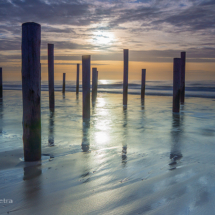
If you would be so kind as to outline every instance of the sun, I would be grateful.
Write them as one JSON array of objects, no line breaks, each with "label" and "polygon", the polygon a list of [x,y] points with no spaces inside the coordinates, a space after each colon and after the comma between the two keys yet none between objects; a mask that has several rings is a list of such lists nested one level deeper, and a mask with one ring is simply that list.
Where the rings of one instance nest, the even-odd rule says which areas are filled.
[{"label": "sun", "polygon": [[99,45],[107,45],[111,44],[114,40],[114,34],[110,32],[98,31],[97,31],[93,33],[93,41]]}]

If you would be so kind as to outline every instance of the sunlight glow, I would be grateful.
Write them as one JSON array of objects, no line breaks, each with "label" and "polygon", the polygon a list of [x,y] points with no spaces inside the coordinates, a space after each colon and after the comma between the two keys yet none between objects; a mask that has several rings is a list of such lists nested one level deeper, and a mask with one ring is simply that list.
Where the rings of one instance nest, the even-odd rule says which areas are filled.
[{"label": "sunlight glow", "polygon": [[93,33],[93,41],[99,45],[107,45],[113,42],[114,40],[114,34],[110,32],[97,31]]},{"label": "sunlight glow", "polygon": [[108,116],[109,116],[109,109],[105,106],[107,106],[106,99],[104,98],[98,97],[97,100],[97,104],[98,114],[94,125],[96,129],[96,131],[94,135],[95,141],[98,144],[106,144],[110,141],[110,137],[109,133],[110,129],[110,124],[111,122]]},{"label": "sunlight glow", "polygon": [[108,80],[99,80],[100,84],[108,84]]},{"label": "sunlight glow", "polygon": [[95,135],[95,140],[97,144],[103,144],[108,143],[110,138],[109,137],[108,133],[106,132],[96,132]]}]

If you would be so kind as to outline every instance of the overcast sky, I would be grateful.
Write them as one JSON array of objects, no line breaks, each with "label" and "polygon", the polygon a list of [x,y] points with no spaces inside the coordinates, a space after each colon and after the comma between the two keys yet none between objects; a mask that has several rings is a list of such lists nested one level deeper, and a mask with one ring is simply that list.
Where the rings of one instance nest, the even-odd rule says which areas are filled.
[{"label": "overcast sky", "polygon": [[21,23],[33,21],[42,25],[42,33],[41,60],[47,59],[47,43],[54,43],[55,47],[55,57],[56,63],[71,64],[73,60],[81,60],[80,56],[84,54],[91,54],[93,60],[122,60],[122,48],[129,48],[129,57],[131,61],[159,62],[172,62],[172,57],[179,57],[180,51],[187,51],[187,62],[214,62],[215,58],[215,0],[111,0],[10,0],[0,0],[0,64],[10,63],[11,67],[20,62],[21,44]]}]

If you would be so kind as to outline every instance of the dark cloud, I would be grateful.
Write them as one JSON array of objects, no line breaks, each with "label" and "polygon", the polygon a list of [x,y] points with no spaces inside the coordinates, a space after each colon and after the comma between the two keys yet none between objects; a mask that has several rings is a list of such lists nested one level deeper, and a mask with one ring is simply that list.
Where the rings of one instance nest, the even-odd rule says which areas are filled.
[{"label": "dark cloud", "polygon": [[85,45],[69,42],[71,41],[65,42],[67,41],[63,42],[49,41],[42,41],[42,47],[40,48],[45,49],[47,49],[47,45],[48,43],[52,43],[54,44],[54,48],[57,49],[84,49],[88,50],[93,48],[93,47],[89,45]]},{"label": "dark cloud", "polygon": [[[47,40],[43,40],[43,38],[42,37],[41,45],[41,49],[47,49],[47,44],[49,43],[54,44],[55,51],[56,50],[64,50],[66,53],[66,50],[73,50],[78,49],[87,50],[91,50],[94,48],[100,48],[100,46],[91,44],[91,45],[82,44],[74,43],[70,41],[63,41]],[[19,37],[14,37],[10,39],[0,39],[0,50],[3,51],[12,51],[14,50],[22,52],[21,51],[21,38]],[[104,49],[108,49],[109,48],[108,44],[107,46],[104,46]]]},{"label": "dark cloud", "polygon": [[[210,48],[198,49],[192,48],[194,49],[182,50],[161,50],[139,51],[129,51],[129,60],[132,61],[153,62],[173,62],[173,58],[179,58],[182,51],[186,51],[187,61],[188,62],[214,62],[215,60],[215,48]],[[108,52],[110,53],[102,54],[93,54],[92,56],[92,60],[98,61],[103,60],[118,61],[122,61],[123,59],[123,52],[112,52],[114,53]],[[58,60],[81,60],[81,55],[69,55],[71,56],[65,55],[61,56],[56,56],[55,59]],[[47,59],[46,55],[41,59]]]},{"label": "dark cloud", "polygon": [[[146,34],[152,30],[168,33],[173,37],[179,32],[199,33],[199,44],[186,41],[182,41],[178,46],[187,51],[188,61],[197,62],[212,62],[215,57],[214,39],[205,41],[205,38],[214,38],[215,30],[215,0],[150,0],[106,0],[96,1],[84,0],[39,0],[0,0],[0,51],[21,51],[21,24],[25,22],[32,21],[40,23],[42,27],[42,49],[47,49],[47,43],[55,43],[55,50],[63,50],[64,56],[56,56],[56,59],[63,60],[79,60],[80,56],[65,55],[67,50],[86,50],[101,49],[108,52],[104,54],[93,55],[93,60],[122,60],[122,53],[117,51],[115,52],[110,52],[112,44],[100,44],[96,41],[99,37],[98,35],[96,39],[92,32],[99,31],[107,31],[120,30],[126,33],[122,35],[125,41],[122,45],[121,37],[114,45],[115,50],[120,50],[122,46],[126,46],[128,41],[135,48],[144,47],[144,41],[140,40],[142,32]],[[171,62],[173,57],[177,57],[180,53],[179,48],[175,50],[130,51],[130,60],[156,62]],[[160,41],[159,34],[154,38],[149,38],[150,42],[159,47],[154,49],[166,49],[170,45],[169,41]],[[4,55],[1,60],[20,59],[13,55],[8,56]],[[126,26],[126,23],[138,22],[139,26],[132,25]],[[72,40],[81,38],[82,41]],[[90,38],[92,43],[86,42]],[[64,41],[58,41],[62,37]],[[130,35],[126,35],[129,31]],[[46,58],[42,55],[42,59]]]},{"label": "dark cloud", "polygon": [[[180,57],[180,53],[185,50],[151,50],[149,51],[129,51],[129,60],[131,61],[148,62],[173,62],[173,58],[177,58]],[[215,62],[215,48],[209,48],[199,49],[194,48],[190,49],[184,51],[186,51],[187,62]],[[109,53],[97,54],[92,54],[91,60],[95,61],[104,61],[102,60],[111,61],[122,61],[123,59],[123,52],[107,52]],[[74,54],[63,55],[65,54],[55,56],[55,60],[66,61],[81,61],[82,57],[82,55],[78,55],[74,53]],[[0,54],[0,62],[3,63],[13,61],[21,62],[21,56],[20,54],[14,55],[6,55]],[[58,63],[56,61],[56,65],[73,65],[73,63],[67,63],[69,62],[63,63],[64,62]],[[40,60],[47,60],[47,55],[42,55]],[[103,64],[98,64],[101,65],[105,65]]]},{"label": "dark cloud", "polygon": [[76,32],[71,28],[58,28],[47,26],[41,26],[42,28],[42,32],[58,33],[62,34],[63,33],[76,34]]},{"label": "dark cloud", "polygon": [[214,62],[215,60],[215,48],[205,48],[201,49],[191,48],[193,49],[181,50],[160,50],[140,51],[131,51],[129,55],[129,59],[132,61],[137,61],[160,62],[172,62],[173,60],[173,58],[179,58],[182,51],[186,51],[187,62]]},{"label": "dark cloud", "polygon": [[0,6],[0,18],[1,22],[12,23],[20,23],[33,21],[35,22],[42,23],[55,24],[53,25],[62,24],[85,25],[89,24],[90,20],[84,15],[89,14],[90,4],[84,3],[80,3],[82,2],[77,0],[63,1],[54,1],[30,0],[26,1],[16,0],[11,0],[10,2],[5,0],[6,1],[1,1]]},{"label": "dark cloud", "polygon": [[[150,20],[154,20],[163,12],[161,12],[156,8],[144,7],[140,7],[142,8],[134,9],[130,9],[121,11],[121,15],[116,19],[109,24],[114,27],[114,26],[128,22],[136,21],[147,22],[147,21],[150,22]],[[150,24],[149,22],[148,24]]]},{"label": "dark cloud", "polygon": [[[130,9],[130,8],[126,9],[122,8],[123,9],[117,11],[119,15],[115,19],[110,22],[110,27],[115,27],[121,24],[134,21],[139,21],[143,27],[149,27],[148,30],[152,29],[156,29],[163,30],[161,25],[166,23],[170,24],[174,27],[181,27],[181,31],[188,30],[192,31],[194,30],[211,29],[215,29],[215,1],[205,1],[201,2],[197,1],[193,1],[191,0],[186,2],[192,2],[192,6],[187,7],[179,1],[169,1],[164,0],[160,1],[155,1],[155,5],[141,6],[137,8]],[[168,10],[169,2],[174,3],[179,6],[174,8],[173,7],[174,11],[171,10],[171,6]],[[103,9],[102,14],[106,15],[110,13],[110,9],[106,10]],[[145,32],[148,28],[143,28]],[[132,31],[134,30],[132,27]]]},{"label": "dark cloud", "polygon": [[0,49],[1,51],[5,51],[9,50],[7,51],[16,50],[21,50],[21,43],[20,38],[14,37],[15,38],[7,39],[0,39]]},{"label": "dark cloud", "polygon": [[[77,65],[77,63],[55,63],[55,65]],[[91,66],[97,66],[106,65],[110,65],[108,64],[102,64],[94,63],[96,64],[91,63]],[[48,64],[47,62],[46,64]],[[82,65],[81,63],[80,65]],[[43,63],[43,65],[44,65],[44,64]]]},{"label": "dark cloud", "polygon": [[[156,25],[157,24],[158,25],[162,23],[168,23],[174,26],[181,27],[190,27],[185,30],[191,30],[189,31],[197,30],[210,29],[214,29],[215,27],[215,6],[214,2],[211,1],[204,4],[201,4],[187,9],[178,14],[167,17],[168,18],[158,20],[153,22],[152,24]],[[180,29],[184,31],[184,28]]]}]

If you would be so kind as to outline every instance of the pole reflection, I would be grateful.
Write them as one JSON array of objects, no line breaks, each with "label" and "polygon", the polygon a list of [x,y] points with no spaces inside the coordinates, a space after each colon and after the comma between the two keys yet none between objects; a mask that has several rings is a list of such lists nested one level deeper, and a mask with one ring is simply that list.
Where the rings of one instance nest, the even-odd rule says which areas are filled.
[{"label": "pole reflection", "polygon": [[92,109],[94,110],[96,102],[95,103],[95,99],[94,102],[92,99]]},{"label": "pole reflection", "polygon": [[93,116],[95,112],[96,100],[97,95],[96,98],[94,94],[94,98],[92,95],[92,112]]},{"label": "pole reflection", "polygon": [[30,180],[39,176],[42,174],[41,165],[42,164],[37,164],[39,165],[35,165],[24,167],[24,173],[23,180]]},{"label": "pole reflection", "polygon": [[95,93],[92,93],[92,106],[94,109],[95,105],[97,96],[97,92],[93,92]]},{"label": "pole reflection", "polygon": [[141,110],[144,110],[145,105],[144,107],[145,104],[144,99],[141,99]]},{"label": "pole reflection", "polygon": [[3,130],[3,102],[1,98],[0,100],[0,134],[2,134]]},{"label": "pole reflection", "polygon": [[49,131],[48,142],[49,146],[54,146],[54,112],[50,112],[49,123]]},{"label": "pole reflection", "polygon": [[36,205],[34,204],[37,203],[40,201],[41,197],[41,183],[42,183],[40,175],[42,174],[41,165],[42,164],[36,164],[38,165],[28,166],[23,168],[24,173],[23,178],[24,184],[23,182],[24,190],[24,194],[25,202],[28,202],[28,208],[32,208]]},{"label": "pole reflection", "polygon": [[127,128],[127,109],[124,109],[123,112],[123,135],[122,150],[122,163],[123,167],[125,167],[127,162],[127,131],[128,133]]},{"label": "pole reflection", "polygon": [[83,152],[88,152],[89,150],[90,143],[89,138],[90,121],[91,120],[84,120],[83,122],[83,126],[82,130],[83,134],[82,139],[82,143],[81,145]]},{"label": "pole reflection", "polygon": [[171,148],[170,157],[171,161],[169,165],[176,165],[178,160],[180,160],[183,156],[181,152],[181,138],[183,131],[182,127],[183,121],[183,115],[181,118],[179,114],[173,114],[172,121],[172,126],[171,137],[172,141]]}]

